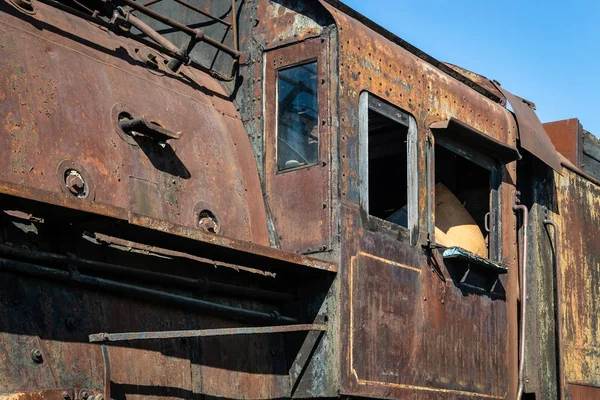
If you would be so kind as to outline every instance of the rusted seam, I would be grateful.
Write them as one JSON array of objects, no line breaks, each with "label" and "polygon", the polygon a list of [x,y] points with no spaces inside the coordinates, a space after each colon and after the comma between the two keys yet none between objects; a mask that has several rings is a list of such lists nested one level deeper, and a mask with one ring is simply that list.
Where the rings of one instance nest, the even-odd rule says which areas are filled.
[{"label": "rusted seam", "polygon": [[516,399],[521,400],[523,392],[524,380],[525,358],[525,347],[526,321],[527,303],[526,299],[527,293],[527,278],[526,274],[527,270],[527,256],[528,242],[527,238],[528,224],[528,208],[520,203],[520,192],[515,191],[515,202],[512,209],[516,212],[521,211],[522,213],[522,223],[523,237],[522,246],[521,275],[521,288],[520,292],[521,310],[521,318],[519,352],[518,388]]},{"label": "rusted seam", "polygon": [[556,279],[556,287],[554,292],[557,294],[555,307],[557,311],[555,314],[557,328],[558,332],[556,336],[558,344],[557,347],[557,366],[557,379],[559,399],[564,400],[564,387],[565,387],[563,378],[564,368],[564,361],[563,356],[565,353],[563,347],[564,342],[562,335],[562,328],[563,330],[561,315],[562,305],[561,294],[559,291],[562,286],[562,280],[559,261],[559,231],[557,223],[548,218],[548,211],[546,208],[543,213],[545,213],[543,223],[546,227],[550,225],[554,228],[553,235],[554,241],[554,259]]}]

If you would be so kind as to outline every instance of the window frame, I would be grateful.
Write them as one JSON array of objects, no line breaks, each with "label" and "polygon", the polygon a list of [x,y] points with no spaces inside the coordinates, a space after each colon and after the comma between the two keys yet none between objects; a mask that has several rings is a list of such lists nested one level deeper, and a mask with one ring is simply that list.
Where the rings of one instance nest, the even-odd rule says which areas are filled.
[{"label": "window frame", "polygon": [[[321,158],[322,138],[322,130],[320,121],[322,117],[321,101],[322,101],[321,97],[319,94],[319,86],[320,64],[318,55],[296,62],[276,67],[275,70],[275,113],[274,117],[275,139],[275,148],[274,150],[276,175],[311,167],[319,164]],[[318,134],[317,157],[316,161],[312,163],[284,169],[279,169],[279,75],[280,71],[290,69],[296,67],[313,63],[313,61],[316,65],[317,73],[317,89],[316,93],[317,101],[317,120]]]},{"label": "window frame", "polygon": [[[370,225],[391,230],[403,231],[409,238],[409,242],[414,247],[417,243],[419,232],[418,173],[418,129],[416,120],[411,114],[399,107],[378,97],[367,91],[363,91],[359,97],[359,151],[360,207],[365,213]],[[369,124],[368,117],[369,111],[373,111],[408,128],[407,137],[407,205],[408,223],[406,227],[382,219],[369,213]]]},{"label": "window frame", "polygon": [[492,158],[473,148],[459,140],[455,140],[446,136],[437,136],[430,130],[430,135],[428,136],[426,158],[427,180],[426,184],[428,197],[427,207],[428,234],[430,242],[436,244],[435,235],[435,150],[436,144],[466,159],[490,172],[490,181],[489,222],[488,255],[486,258],[491,261],[500,262],[502,257],[501,223],[502,217],[502,180],[504,164]]}]

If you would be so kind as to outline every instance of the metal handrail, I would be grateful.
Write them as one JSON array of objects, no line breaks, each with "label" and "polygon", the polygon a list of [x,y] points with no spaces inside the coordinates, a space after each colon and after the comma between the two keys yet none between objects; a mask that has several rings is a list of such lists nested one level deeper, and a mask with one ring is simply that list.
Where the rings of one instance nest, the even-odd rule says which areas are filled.
[{"label": "metal handrail", "polygon": [[[190,36],[190,42],[186,47],[180,49],[162,35],[131,13],[128,7],[116,7],[112,21],[106,21],[99,17],[100,12],[96,10],[89,14],[54,0],[37,0],[41,2],[105,27],[119,35],[128,37],[171,57],[168,67],[175,73],[181,65],[185,64],[204,72],[221,81],[231,81],[235,78],[240,56],[237,26],[237,6],[236,0],[232,0],[232,22],[230,23],[203,11],[201,13],[232,28],[234,49],[233,49],[214,39],[207,36],[200,30],[191,28],[151,10],[147,6],[163,0],[151,0],[143,4],[139,4],[132,0],[122,0],[130,7],[159,21],[184,32]],[[233,60],[231,74],[225,76],[216,71],[197,62],[190,58],[189,54],[197,42],[204,42],[231,56]],[[122,29],[118,25],[117,20],[131,24],[146,35],[150,40]],[[180,4],[184,5],[184,0],[175,0]],[[195,7],[188,4],[187,6],[195,11]]]}]

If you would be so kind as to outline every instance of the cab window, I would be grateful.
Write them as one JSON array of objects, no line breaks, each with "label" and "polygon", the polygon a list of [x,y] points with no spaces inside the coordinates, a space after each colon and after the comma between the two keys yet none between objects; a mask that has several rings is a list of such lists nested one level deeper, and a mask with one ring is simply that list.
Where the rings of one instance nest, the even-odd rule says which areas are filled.
[{"label": "cab window", "polygon": [[415,226],[417,220],[416,155],[416,122],[410,114],[365,91],[360,97],[359,128],[359,142],[361,166],[361,205],[369,216],[403,228],[410,228]]},{"label": "cab window", "polygon": [[449,247],[456,246],[463,248],[483,258],[489,258],[490,230],[490,212],[492,185],[492,176],[493,164],[476,161],[452,150],[453,147],[436,142],[435,147],[435,185],[434,189],[435,203],[435,237],[438,244]]},{"label": "cab window", "polygon": [[277,163],[279,171],[311,165],[318,163],[319,149],[318,98],[317,61],[312,62],[279,70],[277,74]]}]

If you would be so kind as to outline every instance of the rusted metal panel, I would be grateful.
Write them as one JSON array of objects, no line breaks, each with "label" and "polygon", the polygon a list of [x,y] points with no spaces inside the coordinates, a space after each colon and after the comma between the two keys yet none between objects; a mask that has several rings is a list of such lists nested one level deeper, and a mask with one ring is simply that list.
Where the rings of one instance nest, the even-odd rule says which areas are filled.
[{"label": "rusted metal panel", "polygon": [[560,268],[557,272],[557,294],[559,302],[558,317],[558,325],[561,330],[563,367],[561,379],[564,388],[566,383],[572,382],[592,386],[600,386],[600,360],[597,355],[597,350],[600,346],[600,325],[598,321],[600,313],[600,260],[597,250],[600,246],[600,237],[597,233],[597,228],[600,224],[600,187],[577,174],[565,169],[562,176],[555,174],[556,188],[556,199],[559,212],[550,217],[558,223],[560,243],[558,254]]},{"label": "rusted metal panel", "polygon": [[505,90],[500,85],[496,85],[508,100],[514,111],[518,126],[520,146],[531,153],[556,171],[562,170],[558,154],[552,142],[548,136],[534,110],[536,105]]},{"label": "rusted metal panel", "polygon": [[526,153],[520,163],[517,180],[523,201],[529,209],[527,288],[527,318],[525,322],[526,329],[525,376],[524,389],[525,393],[534,393],[536,398],[557,399],[559,389],[558,381],[557,348],[558,344],[555,314],[556,307],[555,298],[555,244],[552,227],[543,223],[548,219],[547,210],[555,210],[555,196],[554,173],[544,164],[531,155]]},{"label": "rusted metal panel", "polygon": [[267,48],[274,48],[320,36],[323,32],[323,27],[319,22],[315,20],[318,15],[315,11],[314,5],[309,2],[305,2],[287,1],[286,0],[277,2],[269,1],[258,1],[257,17],[255,21],[254,37]]},{"label": "rusted metal panel", "polygon": [[[362,229],[359,220],[347,221],[349,230],[357,237],[359,252],[350,259],[345,277],[348,282],[348,293],[341,302],[346,305],[349,319],[343,322],[346,351],[342,366],[343,380],[342,392],[372,397],[386,396],[396,398],[470,398],[475,399],[507,397],[509,379],[506,354],[508,338],[499,332],[505,332],[509,312],[503,300],[466,292],[458,286],[444,266],[440,276],[432,272],[426,256],[395,239]],[[349,245],[354,243],[346,235]]]},{"label": "rusted metal panel", "polygon": [[506,99],[502,93],[498,89],[489,79],[481,75],[475,73],[459,66],[444,62],[445,65],[461,74],[462,75],[469,78],[470,80],[484,88],[490,92],[495,94],[500,99],[498,103],[504,106],[506,103]]},{"label": "rusted metal panel", "polygon": [[581,169],[583,158],[583,147],[582,126],[577,118],[564,120],[549,122],[542,125],[557,151],[567,158],[572,163]]},{"label": "rusted metal panel", "polygon": [[[66,292],[63,288],[47,283],[26,279],[18,279],[16,286],[10,275],[3,274],[1,307],[3,311],[0,353],[3,360],[0,376],[1,394],[46,390],[57,387],[70,392],[82,388],[92,392],[102,392],[104,386],[103,363],[99,345],[86,343],[87,333],[96,330],[138,330],[167,328],[216,327],[228,326],[226,322],[184,312],[176,309],[150,305],[113,296],[108,296],[83,290]],[[281,338],[270,335],[251,335],[241,340],[219,339],[188,339],[109,347],[111,370],[112,393],[115,398],[139,399],[144,398],[180,398],[202,393],[234,398],[260,398],[283,397],[289,392],[289,380],[276,355],[283,351]],[[35,349],[41,350],[43,362],[33,362],[30,352]],[[71,308],[64,307],[65,297],[70,302]],[[7,309],[11,304],[19,304],[19,308]]]},{"label": "rusted metal panel", "polygon": [[[342,243],[340,295],[341,353],[341,390],[343,394],[372,397],[425,399],[434,398],[515,398],[517,377],[517,318],[518,270],[516,266],[515,225],[512,209],[515,174],[514,164],[508,164],[503,173],[500,191],[500,237],[499,256],[508,266],[510,272],[499,280],[507,296],[500,298],[463,294],[443,265],[440,271],[428,264],[420,246],[427,244],[427,230],[432,216],[425,212],[419,213],[420,234],[417,246],[411,247],[401,233],[370,222],[360,206],[360,189],[358,149],[358,109],[360,92],[367,91],[414,116],[418,129],[418,154],[426,154],[430,123],[453,118],[508,146],[516,147],[517,128],[513,116],[504,108],[422,60],[407,50],[368,28],[326,2],[322,2],[335,18],[339,36],[340,175]],[[425,157],[419,157],[416,180],[418,187],[418,209],[427,210],[428,189]],[[390,336],[386,351],[380,349],[381,341]]]},{"label": "rusted metal panel", "polygon": [[[217,82],[202,72],[185,67],[181,70],[188,79],[169,72],[163,64],[163,57],[155,53],[159,67],[152,69],[138,59],[138,54],[153,51],[136,42],[116,36],[82,19],[59,11],[42,3],[36,3],[37,13],[25,19],[3,1],[0,46],[1,93],[0,106],[4,111],[0,141],[12,157],[1,157],[2,181],[62,194],[65,183],[65,159],[82,167],[81,175],[91,188],[89,200],[129,211],[140,193],[135,187],[131,192],[129,177],[148,182],[163,198],[148,194],[147,199],[161,205],[166,220],[190,227],[198,227],[195,205],[204,203],[219,219],[223,235],[264,244],[268,243],[265,211],[255,162],[251,158],[239,159],[239,153],[253,154],[246,134],[233,104]],[[120,129],[118,118],[125,113],[134,118],[143,116],[166,129],[181,133],[181,137],[162,146],[143,136],[132,137]],[[66,74],[65,65],[78,65]]]},{"label": "rusted metal panel", "polygon": [[[309,253],[325,251],[329,248],[330,238],[330,163],[331,159],[330,146],[330,133],[329,89],[327,84],[329,73],[328,42],[326,38],[311,40],[266,53],[265,98],[265,192],[281,249],[298,253]],[[283,67],[317,59],[318,79],[318,128],[319,156],[316,164],[290,170],[279,171],[277,164],[277,83],[277,71]]]},{"label": "rusted metal panel", "polygon": [[598,387],[589,386],[574,384],[569,384],[568,389],[569,395],[571,400],[600,400],[600,388]]}]

